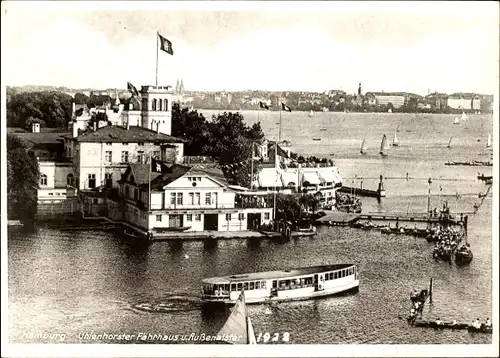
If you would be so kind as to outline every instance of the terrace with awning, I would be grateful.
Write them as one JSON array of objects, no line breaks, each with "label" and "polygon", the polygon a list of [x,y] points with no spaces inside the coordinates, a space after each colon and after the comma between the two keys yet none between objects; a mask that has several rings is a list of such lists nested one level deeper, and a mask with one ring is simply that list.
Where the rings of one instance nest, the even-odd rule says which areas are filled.
[{"label": "terrace with awning", "polygon": [[264,168],[259,172],[258,177],[258,183],[260,187],[274,188],[275,187],[279,188],[283,186],[281,179],[281,174],[274,168]]}]

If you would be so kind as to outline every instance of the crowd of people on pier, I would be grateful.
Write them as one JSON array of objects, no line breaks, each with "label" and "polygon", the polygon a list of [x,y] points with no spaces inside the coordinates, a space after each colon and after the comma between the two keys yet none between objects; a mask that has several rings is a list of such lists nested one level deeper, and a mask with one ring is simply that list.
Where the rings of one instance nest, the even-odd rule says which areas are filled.
[{"label": "crowd of people on pier", "polygon": [[360,213],[362,208],[360,199],[354,196],[342,193],[336,192],[336,203],[335,205],[337,210],[341,211],[356,213]]},{"label": "crowd of people on pier", "polygon": [[[440,259],[446,261],[451,260],[452,256],[456,251],[462,241],[465,234],[461,231],[448,226],[438,225],[437,227],[431,228],[427,238],[429,242],[430,241],[436,242],[433,252],[433,257],[436,259]],[[461,250],[468,249],[468,243],[459,248]]]}]

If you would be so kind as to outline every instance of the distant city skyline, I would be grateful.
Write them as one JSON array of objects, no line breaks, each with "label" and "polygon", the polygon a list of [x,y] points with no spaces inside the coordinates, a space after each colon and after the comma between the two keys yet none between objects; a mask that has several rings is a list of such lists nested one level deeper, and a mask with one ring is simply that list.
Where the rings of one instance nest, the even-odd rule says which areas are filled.
[{"label": "distant city skyline", "polygon": [[159,51],[158,84],[174,86],[178,78],[184,78],[185,90],[196,91],[324,91],[334,88],[355,94],[361,81],[364,93],[368,91],[405,91],[423,95],[435,91],[448,93],[459,92],[496,93],[498,89],[498,4],[494,2],[457,2],[435,3],[370,2],[349,4],[336,2],[307,3],[303,2],[254,2],[246,3],[192,2],[184,3],[128,2],[49,3],[3,2],[2,7],[2,81],[7,86],[40,85],[64,86],[71,88],[125,88],[128,80],[137,86],[155,83],[156,47],[156,30],[173,43],[174,56]]}]

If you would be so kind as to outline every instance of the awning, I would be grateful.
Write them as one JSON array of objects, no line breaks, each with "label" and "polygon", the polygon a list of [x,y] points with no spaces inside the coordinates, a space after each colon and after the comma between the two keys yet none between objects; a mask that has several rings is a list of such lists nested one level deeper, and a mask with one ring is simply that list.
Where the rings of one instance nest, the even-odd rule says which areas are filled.
[{"label": "awning", "polygon": [[289,171],[291,172],[282,172],[281,177],[282,182],[283,186],[294,186],[298,185],[298,177],[297,172],[293,171]]},{"label": "awning", "polygon": [[305,182],[307,182],[312,185],[317,185],[321,183],[321,181],[317,173],[318,172],[306,172],[304,174],[303,172],[302,183],[303,186]]},{"label": "awning", "polygon": [[266,168],[259,172],[258,180],[260,188],[261,187],[270,187],[268,188],[277,187],[282,187],[281,176],[276,170],[275,168],[269,168],[271,170],[266,170],[267,168]]},{"label": "awning", "polygon": [[343,180],[342,179],[342,178],[338,172],[335,172],[334,175],[335,178],[334,181],[336,184],[341,184]]},{"label": "awning", "polygon": [[330,183],[335,182],[336,178],[336,176],[332,168],[331,167],[329,168],[320,168],[319,171],[320,178],[324,180],[325,182]]}]

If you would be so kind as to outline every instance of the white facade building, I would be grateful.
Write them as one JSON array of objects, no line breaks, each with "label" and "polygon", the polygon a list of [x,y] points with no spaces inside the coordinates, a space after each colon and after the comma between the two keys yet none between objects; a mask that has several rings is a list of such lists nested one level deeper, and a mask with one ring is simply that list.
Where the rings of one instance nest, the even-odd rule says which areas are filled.
[{"label": "white facade building", "polygon": [[254,207],[250,205],[237,205],[236,200],[237,191],[231,189],[220,174],[197,168],[176,164],[168,168],[163,167],[162,172],[149,172],[149,166],[142,164],[131,164],[120,181],[119,197],[124,198],[123,220],[146,231],[160,232],[164,230],[204,231],[208,230],[219,231],[239,231],[252,229],[256,225],[268,223],[272,218],[272,205],[261,204]]}]

